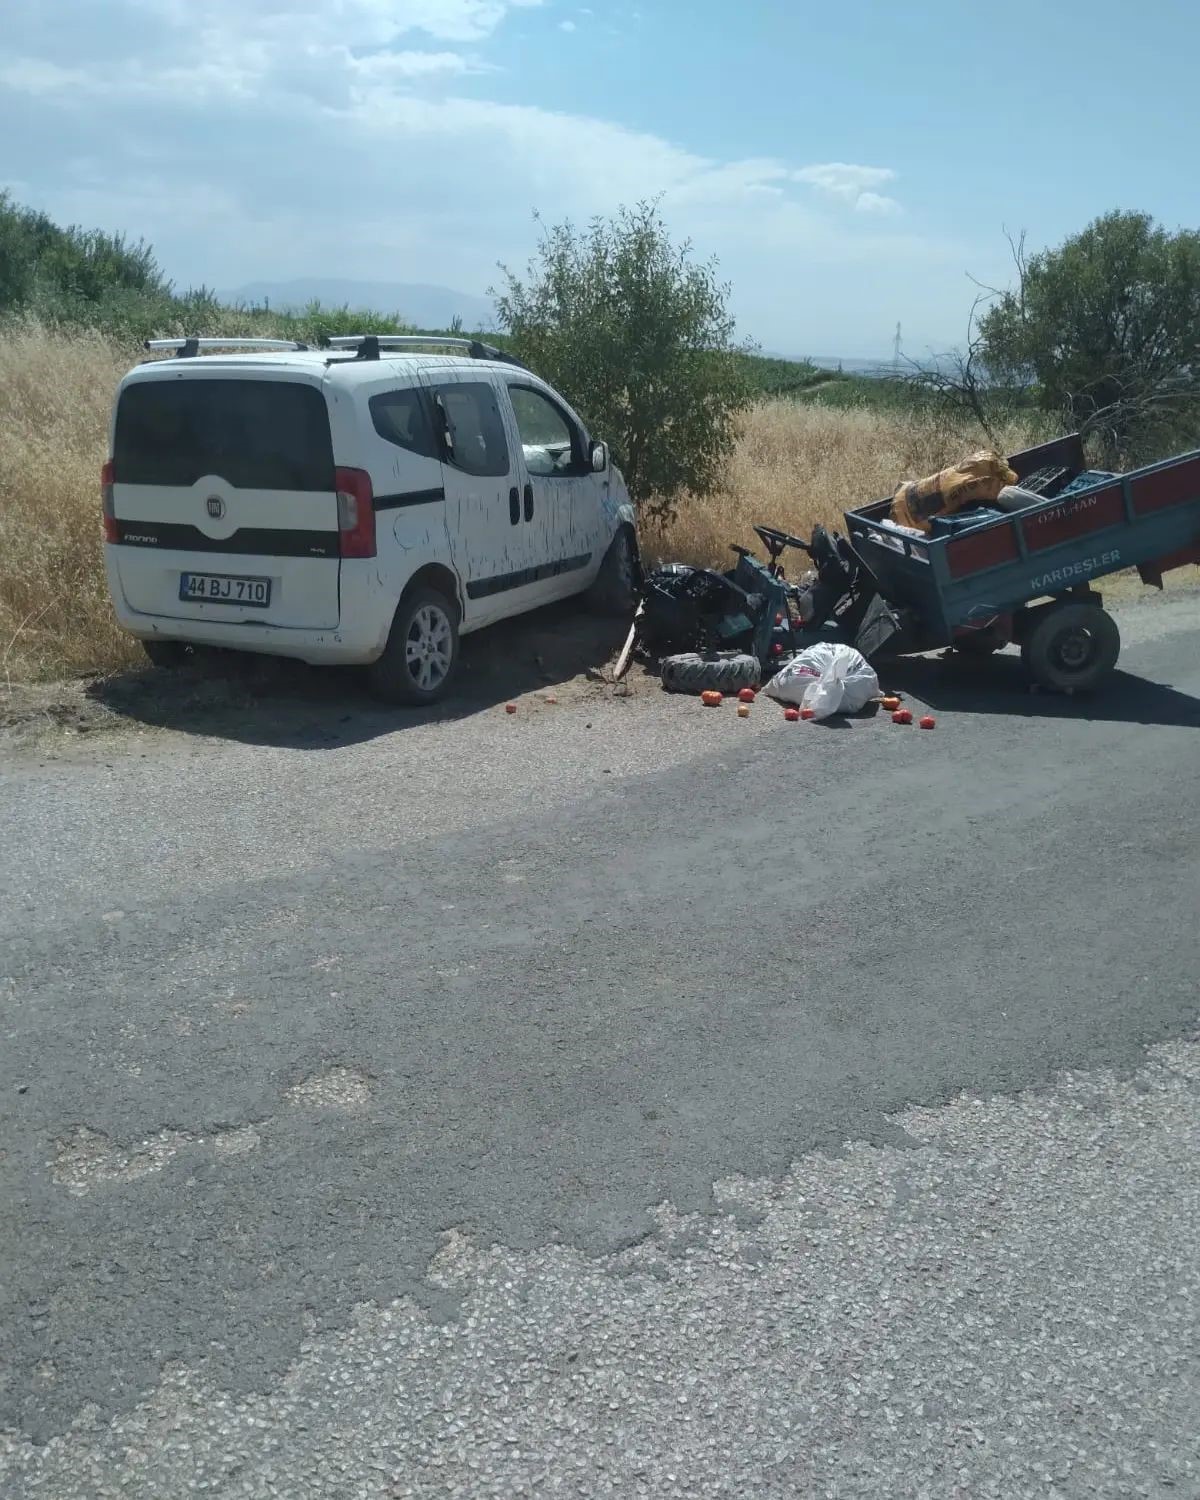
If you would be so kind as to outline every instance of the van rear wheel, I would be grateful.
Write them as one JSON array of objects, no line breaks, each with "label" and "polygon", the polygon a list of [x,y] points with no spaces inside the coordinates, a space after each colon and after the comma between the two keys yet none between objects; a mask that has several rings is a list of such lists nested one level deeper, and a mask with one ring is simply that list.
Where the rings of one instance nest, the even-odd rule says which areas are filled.
[{"label": "van rear wheel", "polygon": [[153,666],[163,669],[175,669],[184,665],[188,657],[188,648],[184,642],[165,639],[145,639],[141,641],[145,655]]},{"label": "van rear wheel", "polygon": [[416,588],[400,601],[384,652],[368,669],[368,677],[373,693],[384,701],[397,704],[416,705],[434,703],[446,692],[456,672],[459,656],[458,615],[456,606],[436,589]]}]

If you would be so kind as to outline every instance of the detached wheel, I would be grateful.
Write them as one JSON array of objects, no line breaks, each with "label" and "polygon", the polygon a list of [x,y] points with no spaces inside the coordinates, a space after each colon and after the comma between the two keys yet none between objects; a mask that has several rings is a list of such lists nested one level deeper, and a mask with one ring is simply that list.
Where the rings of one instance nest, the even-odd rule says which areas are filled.
[{"label": "detached wheel", "polygon": [[761,680],[761,670],[757,658],[747,654],[734,654],[721,657],[704,657],[697,653],[685,653],[665,658],[659,666],[664,689],[669,692],[695,694],[705,690],[716,690],[726,694],[735,693],[744,687],[758,687]]},{"label": "detached wheel", "polygon": [[1120,649],[1119,630],[1114,620],[1099,605],[1068,602],[1050,608],[1040,615],[1022,642],[1022,658],[1029,675],[1042,686],[1062,692],[1088,691],[1096,687],[1116,666]]},{"label": "detached wheel", "polygon": [[441,698],[452,682],[459,660],[458,613],[456,606],[441,593],[431,588],[418,588],[401,600],[383,653],[368,669],[368,678],[374,695],[389,703],[411,705],[430,704]]},{"label": "detached wheel", "polygon": [[141,644],[145,654],[151,664],[159,669],[176,669],[183,666],[188,659],[189,653],[185,643],[177,640],[161,639],[142,639]]},{"label": "detached wheel", "polygon": [[640,565],[636,542],[630,529],[625,525],[614,537],[606,553],[596,578],[585,594],[588,606],[599,613],[612,616],[628,616],[636,608],[640,584]]}]

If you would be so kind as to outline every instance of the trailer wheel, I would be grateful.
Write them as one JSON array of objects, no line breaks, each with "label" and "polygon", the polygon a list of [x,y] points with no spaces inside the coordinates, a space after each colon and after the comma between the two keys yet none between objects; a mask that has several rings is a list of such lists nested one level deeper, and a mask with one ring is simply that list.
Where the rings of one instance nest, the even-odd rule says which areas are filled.
[{"label": "trailer wheel", "polygon": [[1062,692],[1088,691],[1096,687],[1115,667],[1120,651],[1119,630],[1113,618],[1095,603],[1064,602],[1041,611],[1022,641],[1022,659],[1029,674],[1042,686]]}]

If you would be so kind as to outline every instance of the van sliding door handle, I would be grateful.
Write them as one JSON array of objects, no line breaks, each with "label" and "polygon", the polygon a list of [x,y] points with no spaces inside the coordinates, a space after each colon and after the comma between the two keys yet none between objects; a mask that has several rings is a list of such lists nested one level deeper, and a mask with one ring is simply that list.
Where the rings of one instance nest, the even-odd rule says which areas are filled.
[{"label": "van sliding door handle", "polygon": [[509,492],[510,522],[514,525],[519,523],[521,516],[521,503],[519,490],[516,486],[512,486]]},{"label": "van sliding door handle", "polygon": [[534,496],[532,484],[527,482],[524,487],[524,518],[527,523],[532,520],[534,505]]}]

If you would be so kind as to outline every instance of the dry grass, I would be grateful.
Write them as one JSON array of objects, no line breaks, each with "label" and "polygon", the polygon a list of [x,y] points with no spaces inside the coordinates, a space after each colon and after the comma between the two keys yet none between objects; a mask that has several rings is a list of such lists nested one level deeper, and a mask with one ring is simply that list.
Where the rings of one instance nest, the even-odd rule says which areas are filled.
[{"label": "dry grass", "polygon": [[10,327],[0,342],[0,681],[71,675],[111,669],[138,658],[137,645],[117,629],[107,592],[101,554],[99,475],[106,454],[107,428],[115,385],[134,360],[132,354],[94,336],[52,334],[34,325]]},{"label": "dry grass", "polygon": [[[137,357],[137,351],[86,334],[55,334],[33,325],[8,327],[0,344],[0,684],[111,671],[141,659],[139,649],[115,625],[104,576],[99,513],[99,471],[106,454],[108,420],[116,383]],[[844,410],[774,400],[748,412],[724,491],[705,500],[686,503],[675,520],[644,539],[648,556],[726,565],[730,541],[758,546],[750,527],[755,520],[805,535],[814,523],[841,524],[844,508],[890,493],[901,478],[921,476],[980,445],[979,432],[916,415],[866,409]],[[1006,451],[1016,451],[1038,435],[1016,426],[1003,435]]]},{"label": "dry grass", "polygon": [[[892,493],[901,479],[921,477],[986,444],[978,430],[919,415],[867,409],[841,409],[773,400],[753,408],[744,419],[740,443],[729,467],[726,487],[713,497],[684,504],[675,520],[644,539],[649,555],[706,565],[729,566],[729,543],[736,542],[762,550],[750,527],[757,521],[806,537],[815,523],[844,527],[843,511]],[[1028,426],[1016,424],[1002,434],[1005,452],[1015,452],[1039,439]]]}]

